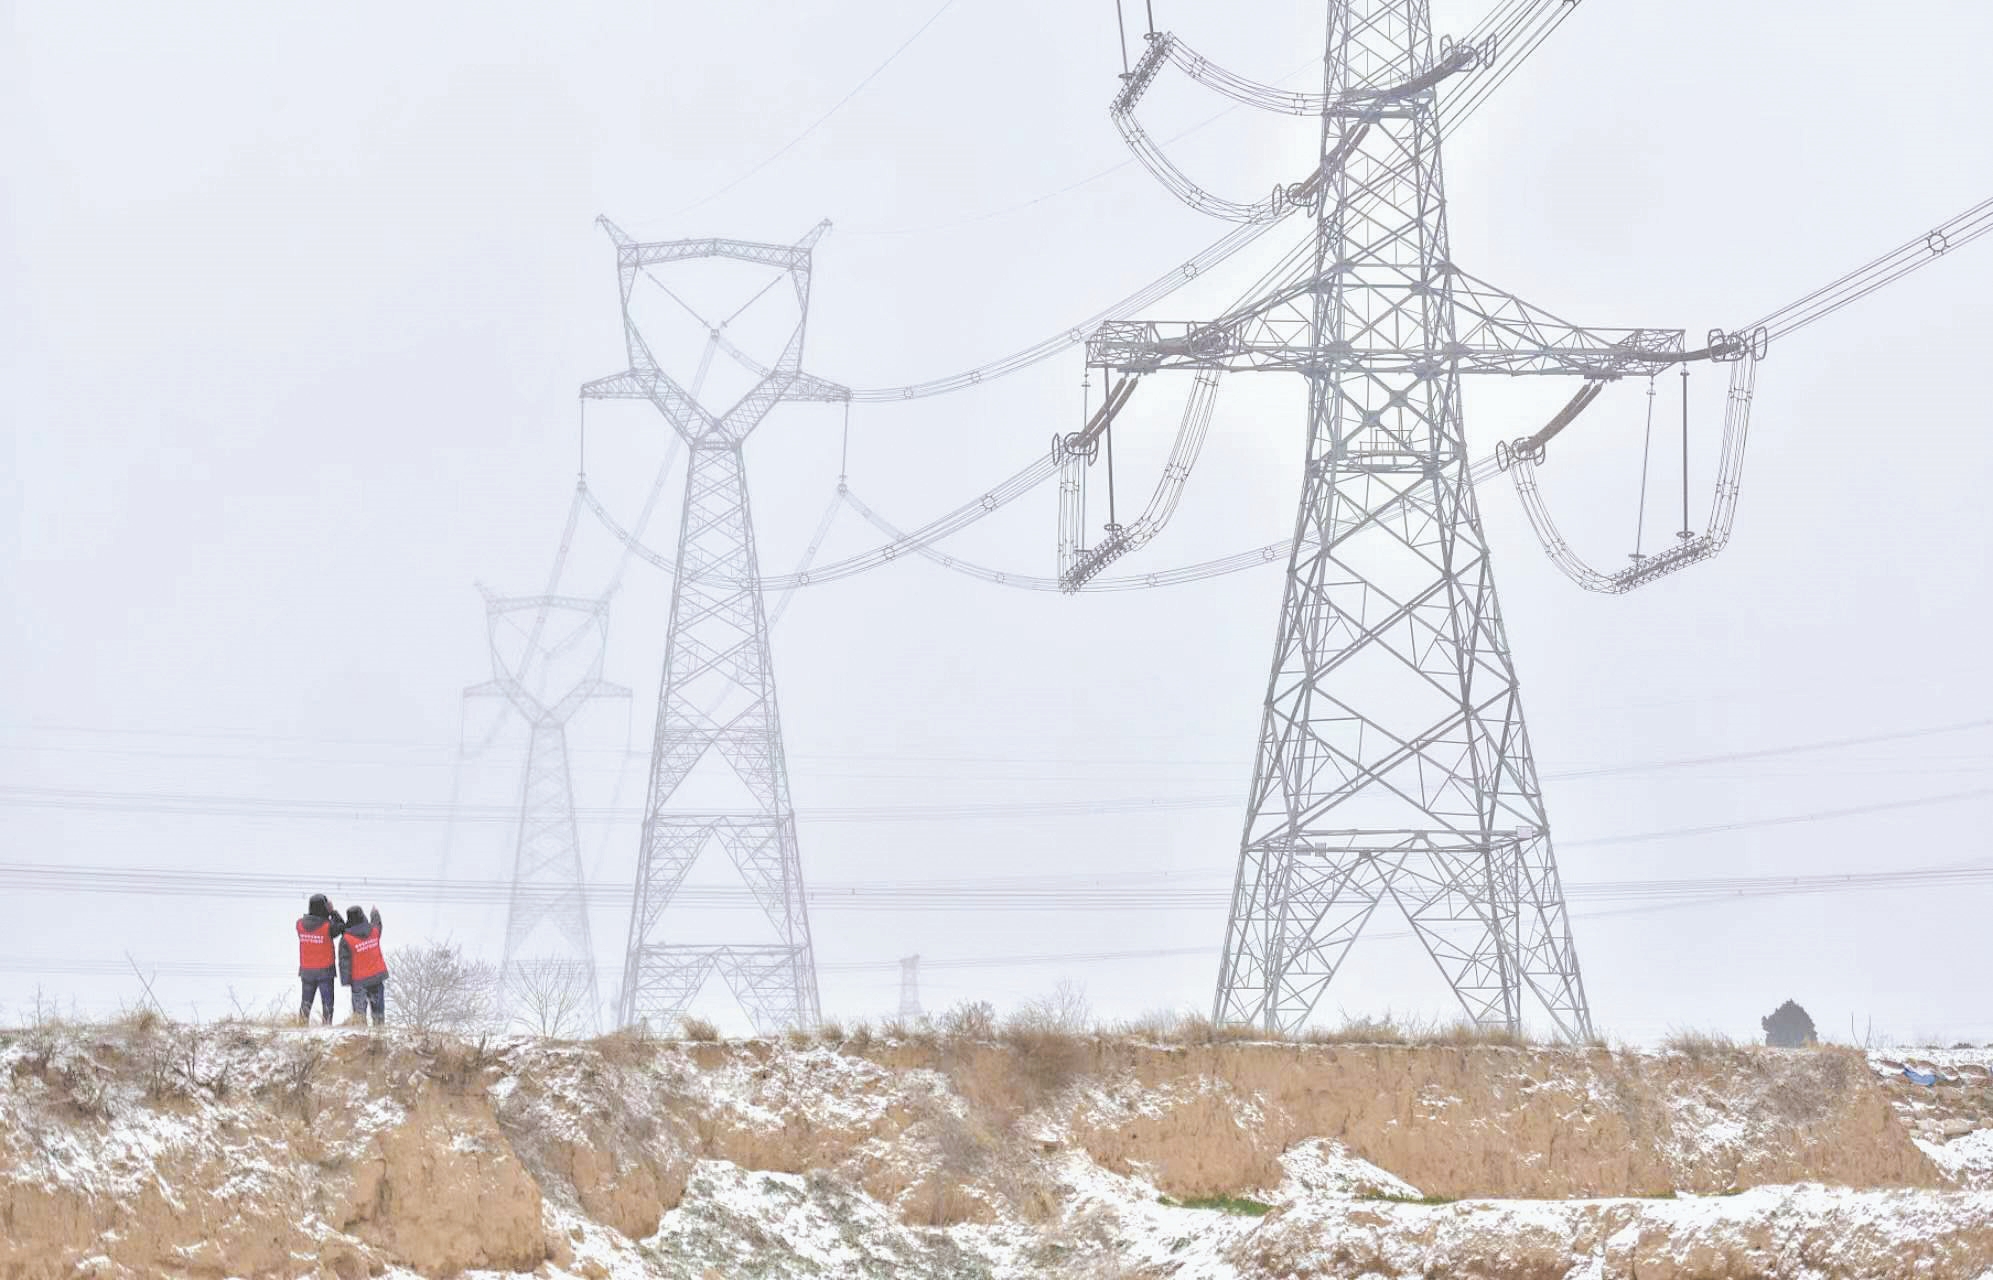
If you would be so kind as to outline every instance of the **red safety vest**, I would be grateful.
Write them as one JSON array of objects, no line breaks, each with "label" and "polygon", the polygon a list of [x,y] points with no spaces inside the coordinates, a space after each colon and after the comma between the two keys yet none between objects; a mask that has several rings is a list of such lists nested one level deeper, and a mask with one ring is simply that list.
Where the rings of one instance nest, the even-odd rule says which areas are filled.
[{"label": "red safety vest", "polygon": [[323,922],[314,929],[308,927],[302,918],[296,923],[300,950],[300,968],[310,970],[333,968],[335,962],[330,922]]},{"label": "red safety vest", "polygon": [[346,941],[352,952],[351,965],[351,980],[355,985],[378,976],[386,972],[384,956],[381,950],[381,931],[377,926],[365,938],[350,932],[346,934]]}]

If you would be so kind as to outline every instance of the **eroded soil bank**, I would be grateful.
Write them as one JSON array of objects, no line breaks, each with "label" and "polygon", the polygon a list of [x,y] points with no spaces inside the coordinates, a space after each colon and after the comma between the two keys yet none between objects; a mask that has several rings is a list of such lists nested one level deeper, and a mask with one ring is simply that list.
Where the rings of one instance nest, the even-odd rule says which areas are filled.
[{"label": "eroded soil bank", "polygon": [[899,1041],[680,1043],[617,1037],[577,1044],[223,1027],[123,1026],[14,1032],[0,1041],[0,1277],[456,1274],[466,1270],[588,1276],[1489,1276],[1977,1276],[1993,1266],[1993,1169],[1976,1158],[1992,1137],[1985,1059],[1953,1061],[1941,1086],[1921,1089],[1851,1051],[1664,1054],[1495,1047],[1140,1043],[1108,1037],[1043,1036],[1027,1042]]}]

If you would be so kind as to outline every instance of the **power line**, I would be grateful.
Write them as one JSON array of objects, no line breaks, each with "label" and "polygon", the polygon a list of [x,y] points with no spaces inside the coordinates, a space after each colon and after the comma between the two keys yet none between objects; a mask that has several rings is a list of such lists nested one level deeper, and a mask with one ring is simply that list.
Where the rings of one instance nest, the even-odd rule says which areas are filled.
[{"label": "power line", "polygon": [[[518,820],[515,806],[456,806],[433,802],[379,802],[283,799],[170,792],[124,792],[0,785],[0,807],[127,814],[430,823],[454,821],[509,823]],[[797,819],[810,822],[871,824],[1004,818],[1087,817],[1234,808],[1236,797],[1210,796],[817,808],[797,810]],[[1763,827],[1811,823],[1879,812],[1942,805],[1993,796],[1993,788],[1980,788],[1850,808],[1830,809],[1717,824],[1559,842],[1568,847],[1597,847],[1712,834]],[[643,813],[636,808],[576,807],[577,820],[596,823],[636,821]]]},{"label": "power line", "polygon": [[[321,756],[274,756],[268,752],[191,752],[115,746],[0,743],[0,750],[30,753],[94,754],[184,760],[218,760],[292,764],[454,768],[456,747],[409,740],[365,740],[221,731],[186,731],[49,725],[38,727],[45,732],[108,736],[178,737],[193,740],[230,740],[336,746],[387,747],[436,754],[436,760],[343,759]],[[1541,775],[1546,781],[1570,781],[1736,763],[1964,733],[1993,727],[1993,716],[1851,737],[1799,741],[1726,753],[1547,771]],[[1057,768],[1044,779],[1073,777],[1077,771],[1099,768],[1140,769],[1164,772],[1220,770],[1211,777],[1228,779],[1250,762],[1212,759],[1161,759],[1088,755],[1071,757],[922,752],[901,754],[854,752],[791,752],[792,758],[838,763],[876,762],[902,764],[1029,765]],[[620,763],[604,772],[620,771],[626,759],[648,759],[648,752],[618,747],[576,747],[574,755],[614,755]],[[922,774],[841,772],[817,769],[811,772],[881,779],[923,778]],[[509,751],[498,757],[515,764],[520,755]],[[1001,781],[1037,780],[1009,776]]]},{"label": "power line", "polygon": [[[946,958],[922,956],[923,968],[952,971],[1064,965],[1081,965],[1210,956],[1211,946],[1025,953]],[[1652,914],[1709,906],[1728,902],[1870,888],[1874,886],[1856,882],[1820,887],[1782,887],[1771,885],[1750,891],[1712,892],[1669,901],[1607,910],[1573,912],[1573,919],[1590,920]],[[123,976],[132,970],[125,959],[101,959],[0,956],[0,971],[51,976]],[[202,978],[265,977],[274,971],[270,964],[222,961],[167,961],[142,964],[147,973],[171,977]],[[893,959],[819,964],[819,972],[853,974],[898,970],[902,961]],[[1412,930],[1400,929],[1365,934],[1374,941],[1415,938]]]},{"label": "power line", "polygon": [[728,193],[758,174],[804,141],[857,96],[891,65],[953,6],[956,0],[945,0],[936,10],[882,62],[823,114],[776,150],[728,183],[698,200],[674,210],[669,216],[676,217],[699,208]]},{"label": "power line", "polygon": [[[1009,877],[980,880],[888,880],[818,883],[806,892],[809,911],[924,912],[947,910],[1060,912],[1218,910],[1231,900],[1227,887],[1168,882],[1152,872],[1131,875]],[[1802,875],[1717,876],[1568,882],[1564,887],[1568,899],[1597,902],[1642,902],[1910,888],[1957,887],[1993,883],[1993,863]],[[298,874],[56,864],[0,863],[0,886],[10,891],[209,898],[263,899],[296,897],[301,883]],[[351,875],[315,875],[309,887],[364,901],[417,902],[442,899],[463,907],[511,903],[511,881]],[[677,891],[673,904],[706,910],[757,909],[757,898],[744,887],[686,884]],[[627,885],[599,882],[582,889],[582,897],[601,905],[618,904],[628,899]],[[524,896],[556,891],[527,888]],[[1208,878],[1194,872],[1182,880]]]}]

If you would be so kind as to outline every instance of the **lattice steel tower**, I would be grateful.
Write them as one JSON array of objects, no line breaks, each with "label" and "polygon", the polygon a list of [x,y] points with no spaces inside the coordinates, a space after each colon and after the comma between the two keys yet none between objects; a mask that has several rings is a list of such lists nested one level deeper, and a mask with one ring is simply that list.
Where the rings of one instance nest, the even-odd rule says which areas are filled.
[{"label": "lattice steel tower", "polygon": [[919,1021],[924,1015],[919,996],[918,969],[920,958],[917,954],[901,958],[900,992],[897,1015],[902,1021]]},{"label": "lattice steel tower", "polygon": [[[827,222],[793,246],[718,239],[637,243],[603,219],[615,243],[629,370],[583,386],[583,397],[649,400],[684,439],[688,455],[682,519],[619,1017],[668,1024],[683,1014],[708,978],[717,973],[762,1032],[816,1023],[819,998],[776,696],[742,445],[775,405],[787,400],[844,401],[846,389],[800,372],[813,246]],[[664,371],[631,310],[640,279],[691,311],[656,273],[675,264],[717,259],[771,268],[792,287],[797,319],[771,363],[761,363],[726,336],[731,319],[698,318],[708,345],[698,371],[685,386]],[[711,944],[673,941],[662,935],[663,914],[703,849],[723,849],[773,928],[775,941]],[[688,811],[673,799],[698,764],[713,755],[725,763],[752,798],[745,809]],[[758,377],[729,407],[715,413],[699,397],[716,352]]]},{"label": "lattice steel tower", "polygon": [[[568,723],[591,699],[630,697],[629,689],[601,679],[607,632],[608,600],[561,597],[500,598],[486,593],[487,627],[494,679],[466,690],[466,696],[502,696],[527,722],[529,733],[504,946],[502,999],[512,1009],[522,966],[549,963],[571,968],[574,982],[584,989],[590,1025],[599,1017],[595,967],[566,735]],[[564,620],[550,644],[548,622],[556,616]],[[532,615],[530,627],[519,623],[523,615]]]},{"label": "lattice steel tower", "polygon": [[1449,257],[1436,99],[1440,84],[1488,66],[1495,50],[1434,41],[1425,0],[1333,0],[1321,96],[1251,85],[1156,33],[1114,106],[1121,120],[1167,60],[1239,102],[1324,120],[1318,169],[1240,217],[1304,208],[1314,215],[1310,237],[1257,294],[1212,322],[1108,322],[1089,340],[1089,361],[1135,375],[1164,370],[1289,372],[1305,378],[1309,395],[1308,441],[1301,494],[1214,1005],[1217,1020],[1291,1031],[1306,1021],[1374,911],[1387,899],[1401,910],[1474,1022],[1519,1029],[1529,996],[1565,1036],[1589,1035],[1590,1019],[1468,466],[1461,412],[1462,373],[1575,374],[1594,380],[1649,373],[1685,358],[1680,330],[1592,330],[1566,324],[1462,272]]}]

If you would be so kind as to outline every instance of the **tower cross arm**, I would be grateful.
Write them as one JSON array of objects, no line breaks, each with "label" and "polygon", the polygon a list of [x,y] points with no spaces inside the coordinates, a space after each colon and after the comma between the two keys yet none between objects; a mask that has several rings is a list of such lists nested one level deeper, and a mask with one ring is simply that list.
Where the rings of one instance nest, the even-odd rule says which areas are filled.
[{"label": "tower cross arm", "polygon": [[[1088,362],[1132,373],[1168,370],[1288,370],[1314,374],[1357,367],[1378,371],[1434,372],[1449,365],[1464,374],[1575,375],[1597,380],[1650,373],[1689,360],[1731,358],[1735,339],[1717,335],[1702,349],[1687,351],[1684,330],[1660,328],[1610,328],[1574,324],[1449,266],[1428,279],[1343,290],[1365,305],[1374,322],[1346,327],[1343,336],[1319,339],[1308,300],[1319,283],[1293,286],[1213,321],[1108,321],[1099,326],[1088,339]],[[1393,323],[1393,317],[1426,311],[1436,296],[1450,299],[1454,322],[1450,334],[1438,327]]]},{"label": "tower cross arm", "polygon": [[823,402],[847,402],[852,398],[849,387],[800,371],[794,375],[784,395],[784,399]]},{"label": "tower cross arm", "polygon": [[669,421],[694,428],[712,426],[712,416],[691,396],[666,374],[653,370],[631,369],[584,383],[580,389],[582,399],[618,399],[647,400],[656,405]]},{"label": "tower cross arm", "polygon": [[1688,359],[1707,358],[1713,351],[1686,351],[1684,331],[1678,329],[1602,327],[1573,324],[1453,266],[1449,290],[1454,305],[1455,355],[1462,373],[1543,374],[1579,375],[1594,379],[1653,373]]},{"label": "tower cross arm", "polygon": [[802,244],[776,244],[721,238],[703,238],[673,241],[619,243],[617,247],[619,267],[629,270],[698,258],[727,258],[792,271],[809,270],[812,239]]}]

